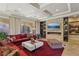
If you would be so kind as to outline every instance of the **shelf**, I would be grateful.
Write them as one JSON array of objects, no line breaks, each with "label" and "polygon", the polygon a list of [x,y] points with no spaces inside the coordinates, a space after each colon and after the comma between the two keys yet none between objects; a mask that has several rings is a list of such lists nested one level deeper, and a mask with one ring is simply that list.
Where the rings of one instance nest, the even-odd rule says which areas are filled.
[{"label": "shelf", "polygon": [[75,34],[68,34],[71,35],[79,35],[79,33]]},{"label": "shelf", "polygon": [[40,22],[40,32],[42,37],[46,37],[46,22],[44,21],[42,22]]},{"label": "shelf", "polygon": [[69,32],[68,34],[69,30],[68,32],[69,26],[68,21],[68,17],[64,17],[63,22],[64,20],[63,28],[64,26],[63,31],[63,39],[64,41],[68,41],[68,36]]},{"label": "shelf", "polygon": [[47,34],[61,34],[61,32],[47,32]]}]

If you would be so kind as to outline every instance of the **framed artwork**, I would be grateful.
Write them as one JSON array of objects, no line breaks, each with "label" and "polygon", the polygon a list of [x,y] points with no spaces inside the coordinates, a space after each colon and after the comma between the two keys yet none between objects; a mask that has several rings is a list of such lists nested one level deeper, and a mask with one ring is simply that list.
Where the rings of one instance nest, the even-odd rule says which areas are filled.
[{"label": "framed artwork", "polygon": [[79,21],[73,21],[75,22],[70,22],[69,25],[69,34],[74,35],[79,35]]}]

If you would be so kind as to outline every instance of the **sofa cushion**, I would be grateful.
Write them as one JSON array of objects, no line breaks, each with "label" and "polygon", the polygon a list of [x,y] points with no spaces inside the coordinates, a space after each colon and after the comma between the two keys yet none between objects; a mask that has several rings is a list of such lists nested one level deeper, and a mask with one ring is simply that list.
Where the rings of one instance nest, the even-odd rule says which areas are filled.
[{"label": "sofa cushion", "polygon": [[35,35],[31,34],[27,34],[27,38],[30,38],[28,39],[33,38],[35,39]]},{"label": "sofa cushion", "polygon": [[16,39],[21,39],[21,35],[15,35]]},{"label": "sofa cushion", "polygon": [[7,37],[8,40],[12,42],[13,41],[16,39],[14,35],[13,37]]},{"label": "sofa cushion", "polygon": [[9,42],[7,41],[9,40],[5,39],[0,41],[0,45],[5,45]]},{"label": "sofa cushion", "polygon": [[21,39],[17,39],[13,41],[13,43],[21,41],[21,42],[24,41],[31,40],[28,38],[23,38]]},{"label": "sofa cushion", "polygon": [[13,42],[24,41],[30,40],[30,38],[34,38],[36,36],[32,34],[19,34],[15,35],[10,35],[11,41],[14,36],[15,38],[13,41]]},{"label": "sofa cushion", "polygon": [[9,37],[15,37],[15,35],[9,35]]},{"label": "sofa cushion", "polygon": [[21,38],[26,38],[27,36],[27,34],[21,34]]}]

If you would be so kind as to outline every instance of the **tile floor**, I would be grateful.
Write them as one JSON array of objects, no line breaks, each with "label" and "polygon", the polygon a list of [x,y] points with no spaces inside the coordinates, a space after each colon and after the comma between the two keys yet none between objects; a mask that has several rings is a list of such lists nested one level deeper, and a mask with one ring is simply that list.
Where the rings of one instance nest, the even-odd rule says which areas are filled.
[{"label": "tile floor", "polygon": [[65,44],[64,48],[65,48],[63,52],[62,56],[79,56],[79,40],[70,40],[67,44],[65,41],[64,45]]},{"label": "tile floor", "polygon": [[[79,40],[77,39],[78,40],[75,39],[73,40],[69,40],[69,42],[63,42],[64,50],[62,54],[62,56],[79,56]],[[42,38],[42,40],[47,40],[44,38]]]}]

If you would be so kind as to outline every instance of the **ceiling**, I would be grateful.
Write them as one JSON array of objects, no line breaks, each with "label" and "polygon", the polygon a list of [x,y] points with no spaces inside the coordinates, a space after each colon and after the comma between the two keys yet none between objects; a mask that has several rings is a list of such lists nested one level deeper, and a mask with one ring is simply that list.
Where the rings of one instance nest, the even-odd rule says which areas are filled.
[{"label": "ceiling", "polygon": [[78,8],[79,4],[79,3],[0,3],[0,17],[7,17],[7,18],[11,16],[13,16],[21,18],[27,18],[35,20],[42,20],[40,21],[45,20],[46,20],[59,17],[63,17],[70,16],[75,14],[79,14],[79,6]]}]

